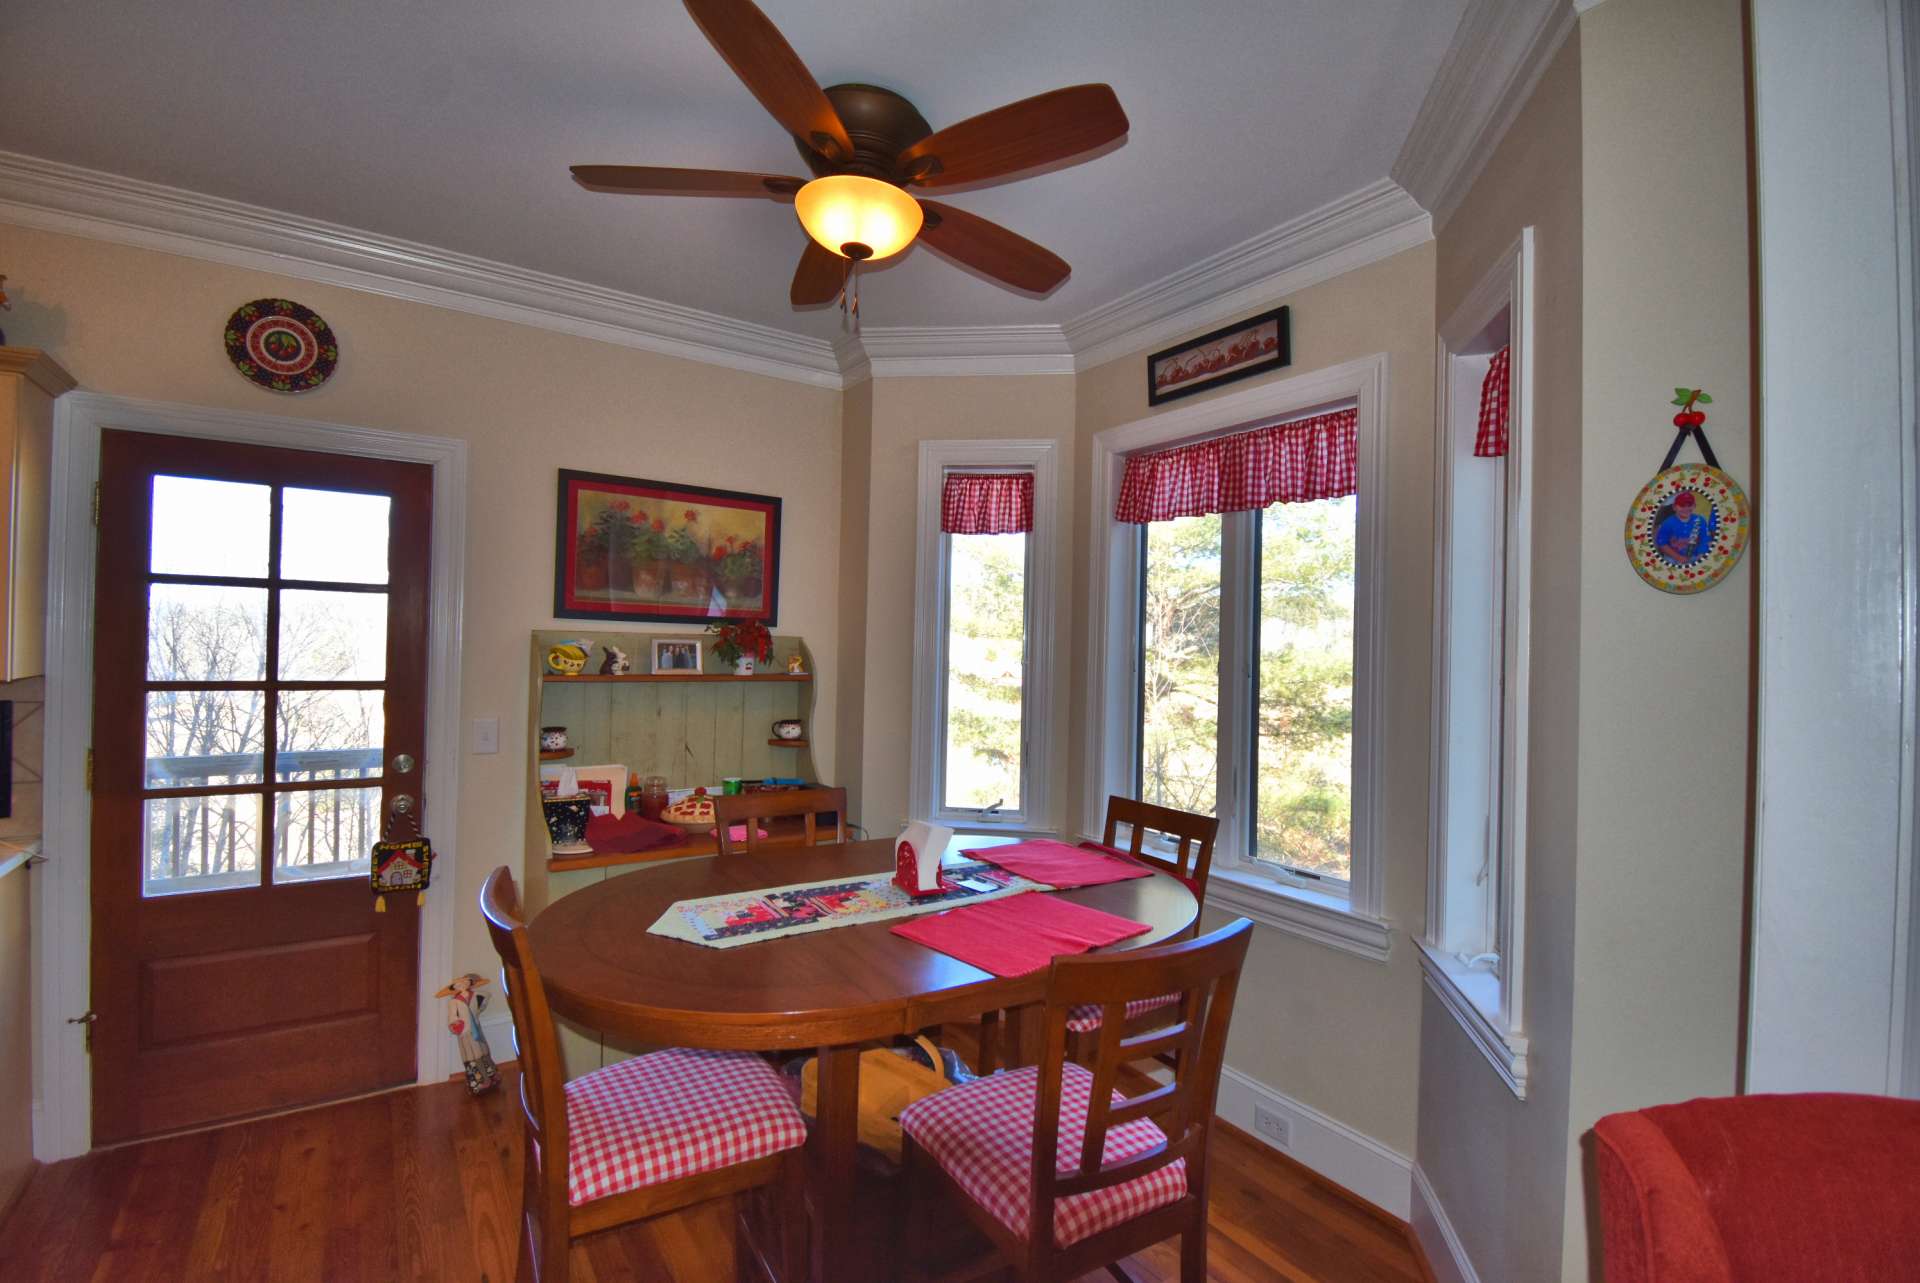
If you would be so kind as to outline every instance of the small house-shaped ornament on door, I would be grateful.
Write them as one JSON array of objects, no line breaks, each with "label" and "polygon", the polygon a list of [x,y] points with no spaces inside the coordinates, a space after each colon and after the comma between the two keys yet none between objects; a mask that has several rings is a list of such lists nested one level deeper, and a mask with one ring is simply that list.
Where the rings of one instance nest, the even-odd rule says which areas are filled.
[{"label": "small house-shaped ornament on door", "polygon": [[951,828],[917,821],[908,825],[897,842],[894,884],[913,898],[921,898],[948,889],[941,876],[941,860],[953,832]]}]

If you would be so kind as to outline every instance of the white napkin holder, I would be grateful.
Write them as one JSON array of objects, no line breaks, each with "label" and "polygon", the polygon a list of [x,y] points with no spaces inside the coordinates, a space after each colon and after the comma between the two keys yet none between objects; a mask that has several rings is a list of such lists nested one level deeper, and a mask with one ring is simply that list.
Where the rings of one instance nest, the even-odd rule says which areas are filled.
[{"label": "white napkin holder", "polygon": [[909,895],[917,898],[937,893],[943,889],[940,872],[942,857],[953,834],[952,828],[921,821],[915,821],[908,824],[897,841],[894,884]]}]

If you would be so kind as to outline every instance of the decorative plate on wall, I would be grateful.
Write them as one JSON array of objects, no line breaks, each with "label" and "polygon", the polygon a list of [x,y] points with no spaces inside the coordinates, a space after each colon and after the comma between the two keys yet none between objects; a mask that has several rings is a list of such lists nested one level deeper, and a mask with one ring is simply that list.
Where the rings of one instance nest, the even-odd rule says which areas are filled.
[{"label": "decorative plate on wall", "polygon": [[294,393],[316,389],[332,375],[339,359],[335,334],[316,312],[289,299],[257,299],[238,308],[228,320],[225,332],[226,351],[237,369],[252,382],[272,391]]},{"label": "decorative plate on wall", "polygon": [[1702,591],[1720,582],[1744,553],[1751,527],[1749,502],[1738,484],[1718,468],[1699,463],[1666,468],[1655,475],[1636,497],[1626,519],[1625,538],[1628,555],[1638,575],[1652,587],[1683,595]]}]

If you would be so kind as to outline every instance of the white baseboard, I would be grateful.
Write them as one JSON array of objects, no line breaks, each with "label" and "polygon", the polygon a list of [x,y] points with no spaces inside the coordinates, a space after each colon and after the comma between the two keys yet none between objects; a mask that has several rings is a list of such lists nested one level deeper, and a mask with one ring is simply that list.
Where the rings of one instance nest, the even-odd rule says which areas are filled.
[{"label": "white baseboard", "polygon": [[1480,1283],[1479,1277],[1445,1211],[1423,1170],[1416,1164],[1412,1169],[1413,1206],[1410,1225],[1437,1283]]},{"label": "white baseboard", "polygon": [[[1223,1070],[1216,1110],[1219,1117],[1362,1198],[1403,1220],[1408,1219],[1411,1201],[1412,1160],[1384,1144],[1228,1065]],[[1256,1104],[1278,1112],[1288,1123],[1290,1139],[1286,1148],[1276,1145],[1256,1128]]]}]

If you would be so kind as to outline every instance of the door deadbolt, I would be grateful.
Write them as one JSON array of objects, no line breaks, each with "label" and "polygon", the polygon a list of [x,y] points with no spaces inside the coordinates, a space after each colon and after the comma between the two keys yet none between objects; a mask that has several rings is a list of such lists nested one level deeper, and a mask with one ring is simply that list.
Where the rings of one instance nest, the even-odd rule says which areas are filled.
[{"label": "door deadbolt", "polygon": [[394,758],[391,765],[395,773],[404,775],[412,772],[416,764],[415,758],[411,754],[401,753]]}]

